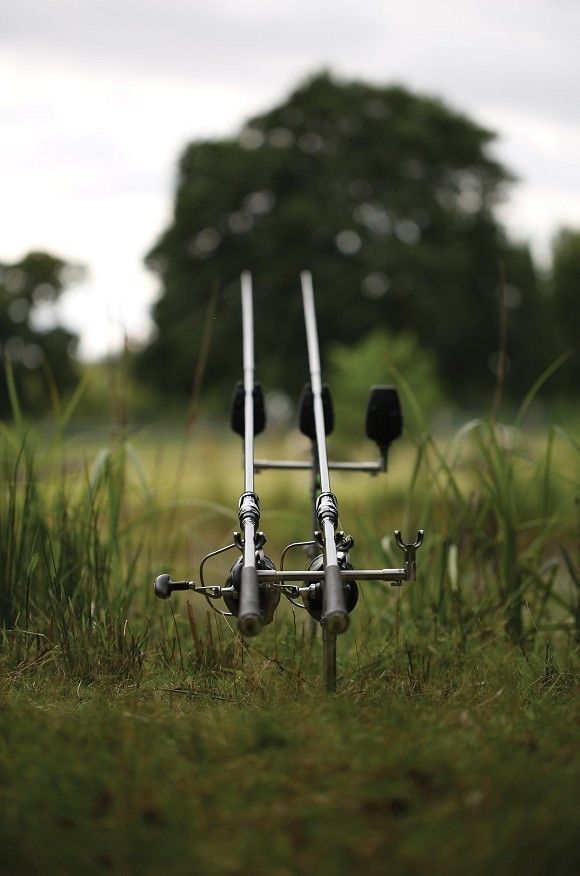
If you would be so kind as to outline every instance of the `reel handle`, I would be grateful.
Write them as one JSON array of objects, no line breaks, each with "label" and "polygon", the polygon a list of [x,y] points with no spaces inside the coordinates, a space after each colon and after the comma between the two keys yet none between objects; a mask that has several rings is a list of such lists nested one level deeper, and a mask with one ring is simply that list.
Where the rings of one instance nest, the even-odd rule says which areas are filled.
[{"label": "reel handle", "polygon": [[160,575],[155,579],[154,588],[155,596],[161,599],[169,599],[173,591],[184,591],[192,589],[191,582],[185,581],[173,582],[168,572]]},{"label": "reel handle", "polygon": [[251,637],[255,636],[260,632],[262,625],[262,612],[260,606],[257,571],[255,566],[247,566],[243,565],[241,571],[238,622],[238,629],[243,636]]},{"label": "reel handle", "polygon": [[346,607],[343,582],[339,567],[335,565],[325,566],[324,574],[322,624],[330,633],[337,634],[345,632],[349,623],[348,613]]}]

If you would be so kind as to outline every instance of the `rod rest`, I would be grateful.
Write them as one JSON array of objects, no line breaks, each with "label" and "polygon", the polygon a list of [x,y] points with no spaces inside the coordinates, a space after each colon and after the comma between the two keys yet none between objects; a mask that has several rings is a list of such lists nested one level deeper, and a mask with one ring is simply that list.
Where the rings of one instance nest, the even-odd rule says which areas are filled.
[{"label": "rod rest", "polygon": [[392,442],[401,436],[403,424],[402,412],[398,392],[394,386],[371,386],[369,393],[366,415],[365,430],[367,437],[378,445],[381,450],[386,450]]},{"label": "rod rest", "polygon": [[403,552],[404,556],[404,566],[407,582],[411,582],[416,580],[416,552],[423,542],[424,538],[424,530],[418,530],[416,539],[414,543],[405,543],[402,538],[400,530],[396,530],[394,533],[396,543]]},{"label": "rod rest", "polygon": [[[316,441],[316,432],[314,412],[314,397],[310,383],[306,383],[303,387],[299,402],[299,425],[300,431],[314,442]],[[333,432],[335,423],[333,403],[329,388],[327,384],[323,384],[321,395],[324,419],[325,434],[328,435]]]},{"label": "rod rest", "polygon": [[[245,433],[245,396],[244,385],[242,381],[238,381],[235,385],[232,397],[230,423],[232,430],[241,437],[243,438]],[[254,434],[257,435],[264,431],[266,424],[266,418],[263,391],[260,383],[255,381],[253,391],[254,429]]]}]

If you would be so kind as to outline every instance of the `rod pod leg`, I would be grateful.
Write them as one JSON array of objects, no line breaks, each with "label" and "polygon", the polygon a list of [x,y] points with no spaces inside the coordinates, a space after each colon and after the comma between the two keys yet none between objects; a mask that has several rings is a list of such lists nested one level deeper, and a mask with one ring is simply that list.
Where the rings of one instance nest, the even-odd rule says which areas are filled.
[{"label": "rod pod leg", "polygon": [[327,628],[323,626],[322,631],[323,655],[323,669],[325,689],[327,693],[336,693],[337,673],[337,634],[330,632]]}]

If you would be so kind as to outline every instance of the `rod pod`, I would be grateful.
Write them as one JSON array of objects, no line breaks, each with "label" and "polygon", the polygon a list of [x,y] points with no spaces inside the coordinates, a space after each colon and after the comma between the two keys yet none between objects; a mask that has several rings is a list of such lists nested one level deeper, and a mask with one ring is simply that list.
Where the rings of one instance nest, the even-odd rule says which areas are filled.
[{"label": "rod pod", "polygon": [[[244,489],[239,500],[240,532],[235,532],[233,543],[206,554],[199,566],[199,584],[191,580],[173,581],[168,573],[158,575],[154,587],[157,598],[168,599],[174,591],[198,592],[218,614],[238,617],[238,630],[245,636],[253,636],[272,621],[282,593],[293,603],[300,597],[310,617],[322,624],[324,680],[327,692],[336,691],[336,657],[337,635],[346,630],[358,581],[378,581],[397,586],[416,579],[416,553],[423,540],[423,531],[419,530],[415,541],[407,544],[395,530],[395,541],[404,554],[404,568],[354,570],[347,559],[353,539],[338,530],[338,504],[330,486],[329,469],[375,473],[386,470],[387,446],[400,435],[402,422],[400,406],[393,387],[372,388],[366,427],[367,436],[378,444],[381,455],[378,463],[328,462],[326,451],[325,399],[322,383],[312,278],[309,272],[302,272],[301,280],[310,374],[308,429],[300,428],[312,440],[312,457],[309,463],[289,461],[255,461],[254,456],[254,438],[266,425],[261,387],[254,380],[254,351],[252,281],[249,272],[243,272],[241,279],[243,342],[243,381],[237,384],[234,393],[231,422],[233,430],[243,439],[244,459]],[[281,556],[279,572],[263,551],[266,536],[259,531],[260,503],[254,488],[254,472],[263,468],[311,469],[314,540],[287,545]],[[209,559],[235,548],[242,551],[223,586],[205,584],[203,569]],[[304,570],[284,570],[284,558],[289,548],[310,546],[310,567]],[[212,602],[222,598],[229,611],[218,610]],[[313,556],[317,546],[322,547],[322,554]]]}]

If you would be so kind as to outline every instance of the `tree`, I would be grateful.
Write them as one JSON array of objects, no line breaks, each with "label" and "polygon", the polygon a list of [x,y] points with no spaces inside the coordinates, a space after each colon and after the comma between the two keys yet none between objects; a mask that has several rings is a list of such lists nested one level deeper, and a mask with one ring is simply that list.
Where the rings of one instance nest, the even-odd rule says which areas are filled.
[{"label": "tree", "polygon": [[[28,412],[39,413],[49,405],[50,395],[55,392],[60,393],[71,387],[77,378],[72,358],[77,342],[76,335],[59,326],[43,329],[38,326],[39,312],[57,301],[66,286],[80,278],[82,272],[80,268],[44,252],[31,252],[14,264],[0,263],[0,353],[10,364],[21,405]],[[6,380],[2,380],[0,386],[0,412],[3,416],[10,411],[10,402]]]},{"label": "tree", "polygon": [[[236,138],[192,143],[186,148],[179,163],[173,220],[146,259],[161,281],[161,296],[152,310],[157,332],[136,363],[139,375],[167,393],[190,389],[209,295],[217,283],[221,293],[208,369],[213,385],[230,384],[241,365],[238,284],[240,270],[250,267],[255,277],[257,360],[263,381],[295,391],[307,376],[297,281],[300,270],[308,266],[314,274],[321,343],[355,341],[378,327],[395,332],[410,329],[436,358],[448,392],[466,397],[491,385],[499,332],[499,264],[503,259],[514,293],[511,317],[516,339],[521,312],[541,325],[542,305],[529,252],[512,248],[492,212],[512,177],[488,152],[495,135],[435,99],[411,93],[400,86],[383,87],[357,82],[340,82],[324,72],[306,81],[284,103],[248,122]],[[529,385],[530,375],[513,350],[515,391]]]},{"label": "tree", "polygon": [[[333,439],[336,447],[336,437],[350,443],[363,440],[368,387],[375,384],[398,384],[404,414],[405,432],[417,435],[423,431],[431,416],[442,402],[442,394],[434,357],[418,345],[414,335],[405,330],[394,335],[378,328],[354,344],[345,345],[331,344],[329,351],[327,372],[333,387],[333,399],[337,424],[336,435]],[[400,385],[399,374],[405,377],[405,386]]]},{"label": "tree", "polygon": [[558,386],[577,396],[580,383],[580,230],[562,229],[555,238],[553,245],[551,288],[555,317],[561,349],[572,351],[572,357],[558,377]]}]

